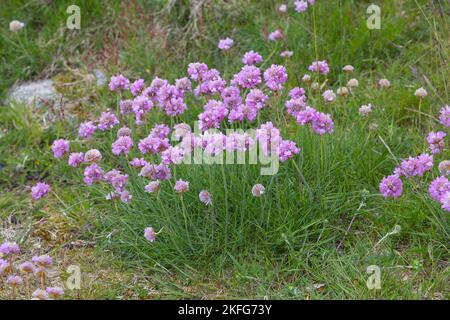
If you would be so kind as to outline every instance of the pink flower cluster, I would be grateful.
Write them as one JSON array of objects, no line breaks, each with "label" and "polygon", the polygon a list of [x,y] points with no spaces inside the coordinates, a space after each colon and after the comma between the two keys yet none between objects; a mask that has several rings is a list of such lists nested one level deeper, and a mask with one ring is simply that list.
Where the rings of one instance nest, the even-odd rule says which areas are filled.
[{"label": "pink flower cluster", "polygon": [[[41,288],[36,290],[29,298],[42,300],[58,299],[64,294],[64,290],[59,287],[46,287],[45,285],[49,269],[53,262],[52,258],[49,255],[33,256],[31,261],[26,261],[17,265],[13,262],[21,258],[19,256],[21,250],[18,244],[14,242],[5,241],[0,246],[0,252],[3,258],[0,258],[0,282],[4,276],[6,278],[4,282],[11,290],[11,299],[15,299],[19,295],[24,298],[28,295],[30,283],[36,285],[41,286]],[[30,275],[35,275],[36,281],[31,282]],[[25,283],[26,287],[22,290],[21,290]],[[22,275],[15,274],[16,272],[21,274]]]}]

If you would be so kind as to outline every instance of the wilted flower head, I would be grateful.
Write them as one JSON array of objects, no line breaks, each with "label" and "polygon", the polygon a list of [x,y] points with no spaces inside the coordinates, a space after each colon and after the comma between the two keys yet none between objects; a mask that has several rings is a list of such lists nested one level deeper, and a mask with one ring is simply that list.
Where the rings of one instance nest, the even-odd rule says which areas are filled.
[{"label": "wilted flower head", "polygon": [[345,66],[344,66],[342,70],[346,73],[350,73],[349,74],[354,72],[354,67],[351,65],[347,65]]},{"label": "wilted flower head", "polygon": [[326,103],[330,103],[334,102],[336,98],[336,94],[332,91],[334,90],[326,90],[322,95]]},{"label": "wilted flower head", "polygon": [[1,253],[5,256],[13,255],[21,253],[20,252],[20,248],[17,243],[13,242],[6,241],[0,245],[0,253]]},{"label": "wilted flower head", "polygon": [[48,294],[45,290],[41,289],[36,289],[32,294],[32,300],[49,300],[49,298]]},{"label": "wilted flower head", "polygon": [[145,192],[152,193],[154,193],[158,191],[160,187],[160,183],[157,179],[156,181],[150,181],[148,185],[145,186]]},{"label": "wilted flower head", "polygon": [[23,280],[22,277],[15,275],[10,275],[7,279],[6,283],[11,286],[15,287],[19,286],[23,284]]},{"label": "wilted flower head", "polygon": [[310,75],[307,74],[303,75],[302,80],[302,81],[308,84],[309,82],[310,84],[312,80]]},{"label": "wilted flower head", "polygon": [[378,86],[381,88],[389,88],[391,85],[390,81],[387,79],[383,79],[385,78],[378,80]]},{"label": "wilted flower head", "polygon": [[359,108],[359,114],[364,117],[369,115],[372,111],[372,105],[370,104],[366,105],[364,105]]},{"label": "wilted flower head", "polygon": [[445,105],[447,106],[442,107],[440,111],[440,123],[447,127],[450,127],[450,107],[449,105]]},{"label": "wilted flower head", "polygon": [[359,81],[357,79],[353,78],[349,80],[347,84],[347,87],[351,88],[358,87],[359,85]]},{"label": "wilted flower head", "polygon": [[84,161],[90,163],[94,163],[98,162],[102,160],[102,155],[99,150],[95,149],[91,149],[86,152],[84,157]]},{"label": "wilted flower head", "polygon": [[9,27],[10,31],[15,33],[21,30],[25,25],[24,23],[17,20],[14,20],[10,22]]},{"label": "wilted flower head", "polygon": [[449,160],[445,160],[441,162],[440,162],[438,167],[441,175],[446,176],[450,175],[450,162]]},{"label": "wilted flower head", "polygon": [[119,74],[120,75],[112,76],[109,84],[109,88],[111,91],[115,91],[119,89],[128,89],[130,81],[125,77],[123,75]]},{"label": "wilted flower head", "polygon": [[210,193],[206,190],[202,190],[199,194],[199,200],[206,205],[211,205],[212,203],[212,197]]},{"label": "wilted flower head", "polygon": [[157,235],[153,228],[154,227],[148,227],[144,229],[144,236],[148,241],[153,242],[157,239],[156,238]]},{"label": "wilted flower head", "polygon": [[32,262],[41,267],[50,267],[53,262],[52,258],[48,255],[41,255],[39,256],[33,256],[32,258]]},{"label": "wilted flower head", "polygon": [[189,182],[181,180],[176,181],[174,188],[174,190],[178,193],[184,193],[188,191],[189,189]]},{"label": "wilted flower head", "polygon": [[390,197],[392,197],[397,198],[401,196],[403,189],[403,184],[400,178],[396,175],[389,175],[391,176],[384,177],[381,182],[379,187],[380,191],[385,198]]},{"label": "wilted flower head", "polygon": [[261,197],[265,192],[265,187],[261,184],[255,184],[252,188],[252,190],[251,191],[253,196],[257,197]]},{"label": "wilted flower head", "polygon": [[35,186],[32,187],[31,191],[32,197],[36,200],[38,200],[47,194],[50,190],[50,186],[47,184],[42,182],[38,182]]},{"label": "wilted flower head", "polygon": [[347,97],[349,95],[349,91],[347,87],[343,86],[345,87],[341,87],[337,89],[336,93],[338,96]]},{"label": "wilted flower head", "polygon": [[51,147],[52,150],[55,158],[61,158],[64,154],[69,152],[70,141],[63,139],[59,139],[54,141]]},{"label": "wilted flower head", "polygon": [[262,56],[258,53],[252,50],[250,51],[245,53],[242,59],[242,62],[246,65],[255,65],[263,61],[263,60]]},{"label": "wilted flower head", "polygon": [[48,287],[47,286],[46,291],[50,298],[54,299],[58,299],[59,298],[63,295],[64,295],[64,292],[63,288],[59,287]]},{"label": "wilted flower head", "polygon": [[415,96],[420,98],[421,99],[425,98],[428,94],[426,90],[422,87],[420,88],[418,88],[415,92]]},{"label": "wilted flower head", "polygon": [[34,264],[28,261],[20,264],[18,269],[22,272],[25,273],[33,273],[34,271]]},{"label": "wilted flower head", "polygon": [[234,43],[233,39],[232,39],[228,37],[225,39],[223,39],[219,41],[218,48],[222,50],[226,51],[230,49]]},{"label": "wilted flower head", "polygon": [[68,164],[73,167],[77,167],[82,163],[84,162],[84,153],[82,152],[78,152],[80,153],[71,153],[68,160]]}]

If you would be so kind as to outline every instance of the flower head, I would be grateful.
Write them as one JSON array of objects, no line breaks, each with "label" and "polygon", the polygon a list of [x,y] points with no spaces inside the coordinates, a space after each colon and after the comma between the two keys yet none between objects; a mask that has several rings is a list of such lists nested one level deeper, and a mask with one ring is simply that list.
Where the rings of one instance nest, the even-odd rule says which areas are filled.
[{"label": "flower head", "polygon": [[114,91],[122,89],[128,89],[130,81],[125,77],[123,75],[119,74],[120,75],[112,76],[109,85],[109,89],[112,91]]},{"label": "flower head", "polygon": [[385,198],[390,197],[392,197],[397,198],[401,196],[403,189],[403,184],[400,178],[396,175],[389,175],[391,176],[384,177],[381,182],[379,187],[380,191]]},{"label": "flower head", "polygon": [[88,121],[88,122],[81,123],[79,129],[78,133],[80,138],[85,139],[92,137],[92,136],[95,131],[97,127],[94,125],[92,121]]},{"label": "flower head", "polygon": [[282,90],[284,84],[287,80],[288,76],[285,67],[283,66],[273,64],[273,65],[264,72],[264,79],[267,86],[270,90],[275,91]]},{"label": "flower head", "polygon": [[261,197],[265,192],[265,187],[261,184],[256,184],[252,187],[251,191],[253,196],[257,197]]},{"label": "flower head", "polygon": [[188,191],[189,189],[189,182],[181,180],[176,181],[174,188],[174,190],[178,193],[184,193]]},{"label": "flower head", "polygon": [[32,300],[49,300],[49,298],[48,294],[45,290],[41,289],[36,289],[32,294]]},{"label": "flower head", "polygon": [[364,117],[368,116],[372,111],[372,105],[370,104],[366,105],[364,105],[359,108],[359,114]]},{"label": "flower head", "polygon": [[42,182],[38,182],[35,186],[32,187],[31,191],[32,197],[36,200],[38,200],[47,194],[50,190],[50,186],[47,184]]},{"label": "flower head", "polygon": [[299,12],[303,12],[307,10],[308,4],[308,2],[304,0],[298,0],[294,2],[295,7],[295,11]]},{"label": "flower head", "polygon": [[51,266],[51,265],[53,262],[52,258],[48,255],[41,255],[39,256],[33,256],[32,258],[32,262],[36,264],[37,266],[46,268],[47,267]]},{"label": "flower head", "polygon": [[258,64],[263,61],[263,59],[261,55],[259,53],[252,50],[253,51],[246,52],[243,57],[242,60],[242,62],[246,65],[254,65]]},{"label": "flower head", "polygon": [[153,228],[154,227],[148,227],[144,229],[144,236],[148,241],[153,242],[157,239],[156,238],[157,235]]},{"label": "flower head", "polygon": [[84,169],[84,181],[87,185],[91,185],[94,183],[92,182],[100,181],[103,179],[103,175],[104,171],[103,170],[100,166],[95,163],[94,163]]},{"label": "flower head", "polygon": [[440,123],[447,127],[450,127],[450,106],[448,105],[447,105],[443,107],[442,108],[440,111]]},{"label": "flower head", "polygon": [[442,131],[437,131],[439,132],[430,132],[427,137],[427,141],[429,145],[431,153],[436,154],[442,152],[445,146],[445,143],[444,138],[446,137],[446,133]]},{"label": "flower head", "polygon": [[104,112],[102,112],[100,117],[98,121],[99,122],[98,127],[101,131],[105,131],[109,129],[111,129],[115,126],[119,124],[119,121],[116,116],[112,112],[108,111]]},{"label": "flower head", "polygon": [[8,256],[18,254],[20,253],[20,248],[17,243],[13,242],[6,241],[0,245],[0,254],[1,252],[4,256]]},{"label": "flower head", "polygon": [[130,152],[131,147],[133,146],[133,142],[131,138],[128,136],[120,136],[116,141],[112,143],[112,152],[114,155],[118,155],[122,153],[126,155]]},{"label": "flower head", "polygon": [[10,22],[9,27],[10,31],[15,33],[21,30],[25,25],[24,23],[17,20],[14,20]]},{"label": "flower head", "polygon": [[152,193],[154,193],[158,191],[160,187],[160,183],[157,179],[156,181],[150,181],[148,185],[145,186],[145,192]]},{"label": "flower head", "polygon": [[227,51],[232,47],[234,43],[233,39],[227,37],[226,39],[223,39],[219,41],[218,48],[222,50]]},{"label": "flower head", "polygon": [[280,40],[284,38],[284,36],[281,30],[279,29],[276,30],[269,34],[268,39],[268,40],[273,41],[275,41]]},{"label": "flower head", "polygon": [[82,163],[84,162],[84,153],[82,152],[78,152],[80,153],[71,153],[68,160],[68,164],[73,167],[77,167]]},{"label": "flower head", "polygon": [[10,275],[7,279],[6,283],[11,286],[15,287],[19,286],[23,284],[23,280],[22,277],[15,275]]},{"label": "flower head", "polygon": [[91,149],[87,151],[84,156],[84,161],[88,163],[94,163],[98,162],[102,160],[102,155],[100,151],[96,149]]},{"label": "flower head", "polygon": [[426,90],[422,87],[420,88],[418,88],[415,92],[415,96],[421,99],[425,98],[428,94]]},{"label": "flower head", "polygon": [[47,286],[46,291],[49,297],[53,299],[57,299],[64,295],[64,291],[63,288],[59,287],[48,287]]},{"label": "flower head", "polygon": [[206,190],[202,190],[199,194],[199,200],[206,205],[211,205],[212,203],[212,197],[210,193]]},{"label": "flower head", "polygon": [[71,143],[67,140],[63,139],[59,139],[54,141],[51,147],[52,150],[55,158],[60,158],[65,154],[69,152],[70,144]]},{"label": "flower head", "polygon": [[442,197],[445,193],[450,191],[450,184],[449,180],[445,177],[441,176],[432,181],[429,187],[429,193],[432,198],[437,201],[440,201]]}]

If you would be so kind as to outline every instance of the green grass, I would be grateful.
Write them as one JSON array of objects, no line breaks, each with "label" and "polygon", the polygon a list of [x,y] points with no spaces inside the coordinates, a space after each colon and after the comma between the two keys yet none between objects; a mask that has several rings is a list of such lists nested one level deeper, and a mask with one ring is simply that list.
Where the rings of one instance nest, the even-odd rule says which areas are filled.
[{"label": "green grass", "polygon": [[[436,120],[440,108],[448,102],[448,20],[426,1],[382,1],[381,30],[368,30],[365,24],[368,1],[320,1],[305,14],[294,13],[291,6],[287,18],[276,13],[277,3],[266,1],[217,1],[199,10],[190,9],[187,1],[177,1],[169,11],[164,2],[134,1],[126,8],[115,2],[81,2],[82,31],[64,30],[66,2],[45,7],[36,2],[12,1],[0,15],[2,26],[14,18],[28,23],[23,33],[13,34],[1,29],[0,41],[9,45],[0,48],[2,78],[0,88],[4,92],[15,81],[52,75],[61,82],[74,76],[73,69],[85,74],[99,64],[111,74],[121,72],[133,79],[143,77],[147,83],[156,75],[172,81],[185,75],[188,63],[200,60],[221,71],[227,80],[241,68],[240,57],[248,50],[258,51],[265,58],[263,70],[272,63],[285,64],[290,76],[286,88],[297,86],[311,61],[325,58],[331,65],[328,84],[335,90],[349,79],[340,69],[347,64],[354,64],[360,85],[349,98],[325,106],[320,95],[309,94],[311,106],[333,115],[335,133],[321,137],[296,124],[294,119],[283,111],[286,94],[269,99],[270,108],[261,112],[260,123],[270,120],[280,127],[283,137],[294,141],[301,150],[299,155],[281,165],[277,175],[260,176],[260,165],[177,165],[172,181],[164,182],[158,196],[144,193],[145,180],[137,176],[138,171],[128,167],[125,157],[113,157],[110,151],[116,132],[97,133],[90,141],[73,141],[72,148],[80,151],[95,147],[103,152],[105,170],[120,168],[130,174],[129,191],[134,195],[131,205],[104,201],[105,186],[86,187],[82,183],[82,172],[52,158],[48,145],[59,137],[75,138],[78,122],[97,117],[106,107],[115,108],[117,98],[105,88],[92,88],[83,84],[69,86],[64,93],[73,100],[82,99],[74,116],[42,127],[44,111],[7,103],[0,110],[0,149],[1,157],[0,186],[7,191],[0,196],[1,218],[16,214],[27,218],[30,214],[25,186],[40,180],[50,181],[59,200],[53,195],[31,211],[32,220],[56,215],[76,230],[74,237],[95,240],[101,249],[93,252],[99,265],[112,264],[127,280],[121,285],[114,282],[114,289],[86,289],[85,298],[118,298],[126,289],[134,292],[133,298],[247,298],[298,299],[419,299],[448,298],[449,216],[427,194],[428,183],[439,174],[437,168],[422,179],[404,182],[404,194],[399,200],[383,199],[377,187],[383,176],[390,174],[400,159],[426,151],[425,135],[431,129],[443,129]],[[145,126],[133,128],[134,143],[146,136],[153,124],[173,121],[154,110]],[[382,269],[382,290],[368,290],[366,268],[376,264]],[[187,112],[179,119],[192,125],[205,101],[189,98]],[[134,275],[144,276],[158,292],[149,297],[142,286],[129,283]],[[172,191],[175,178],[190,181],[190,191],[181,198]],[[264,36],[281,27],[287,36],[285,43],[268,43]],[[162,230],[155,243],[149,244],[142,235],[148,225]],[[233,38],[236,45],[225,54],[217,49],[217,41],[226,36]],[[205,188],[213,194],[213,207],[206,207],[198,201],[198,192]],[[414,90],[422,85],[430,92],[419,112]],[[249,191],[256,182],[266,186],[266,195],[255,199]],[[375,106],[369,118],[359,117],[358,108],[368,102]],[[387,90],[375,89],[376,80],[386,77],[393,85]],[[285,61],[277,55],[286,47],[295,52],[293,59]],[[397,225],[401,226],[401,231],[376,244]],[[436,163],[447,158],[447,151],[435,159]],[[113,256],[105,255],[102,250],[111,251]],[[11,204],[16,197],[22,204]],[[138,156],[137,149],[129,157]],[[93,228],[82,228],[89,223]]]}]

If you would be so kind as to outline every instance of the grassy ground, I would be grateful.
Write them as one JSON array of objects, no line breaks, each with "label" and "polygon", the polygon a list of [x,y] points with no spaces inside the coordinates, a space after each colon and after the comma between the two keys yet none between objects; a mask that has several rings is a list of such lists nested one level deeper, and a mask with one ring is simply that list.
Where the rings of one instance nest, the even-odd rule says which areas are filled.
[{"label": "grassy ground", "polygon": [[[44,108],[37,110],[4,100],[0,112],[0,215],[3,222],[2,233],[13,232],[29,254],[44,251],[53,254],[61,271],[71,264],[80,264],[85,277],[81,291],[68,292],[70,298],[240,298],[315,299],[333,298],[436,299],[448,298],[448,266],[449,216],[427,194],[427,184],[438,174],[436,169],[421,182],[405,184],[405,194],[398,200],[385,200],[378,193],[379,180],[393,170],[400,159],[426,150],[425,135],[432,128],[439,128],[436,118],[441,107],[448,103],[449,26],[445,16],[450,9],[445,1],[378,1],[382,9],[381,30],[368,30],[366,25],[368,1],[320,1],[306,14],[294,13],[291,6],[288,18],[276,12],[279,3],[264,1],[205,2],[203,7],[190,8],[187,1],[133,1],[126,6],[117,1],[78,1],[82,15],[82,30],[65,30],[66,8],[73,1],[8,1],[0,13],[1,96],[16,81],[52,77],[68,101],[64,118]],[[103,68],[109,75],[120,71],[133,79],[143,77],[148,83],[155,75],[172,80],[185,76],[188,62],[200,61],[219,69],[227,80],[241,68],[240,56],[248,50],[258,51],[265,59],[265,68],[272,63],[285,64],[289,74],[288,89],[298,85],[309,64],[317,58],[327,60],[331,67],[328,84],[335,89],[348,81],[340,68],[352,63],[360,85],[352,97],[329,106],[324,105],[320,96],[311,96],[315,108],[332,114],[336,125],[335,134],[320,137],[299,126],[283,112],[284,97],[270,99],[272,110],[262,113],[260,121],[271,120],[302,149],[300,155],[281,165],[278,175],[261,177],[257,166],[179,166],[175,175],[191,182],[191,192],[181,199],[172,193],[168,184],[164,185],[159,200],[143,192],[144,181],[131,176],[130,184],[134,199],[130,205],[112,204],[103,200],[103,190],[82,186],[80,173],[53,159],[48,146],[58,137],[75,137],[78,123],[98,116],[105,108],[114,106],[116,97],[106,89],[90,85],[88,74],[95,68]],[[50,181],[54,192],[39,204],[32,204],[28,188],[39,180]],[[75,143],[82,150],[95,146],[109,159],[113,137],[106,133],[85,144]],[[382,270],[382,290],[368,290],[366,267],[377,264]],[[142,236],[142,229],[150,225],[164,229],[156,243],[150,246]],[[214,196],[214,208],[206,209],[197,200],[198,191],[207,188]],[[179,120],[192,123],[203,105],[191,99],[188,112]],[[279,27],[285,31],[287,41],[275,44],[265,41],[267,34]],[[152,120],[136,132],[141,138],[156,123],[170,120],[152,112]],[[256,181],[266,185],[267,193],[261,200],[253,198],[249,191]],[[217,49],[218,40],[227,36],[233,38],[236,45],[225,54]],[[27,24],[22,33],[11,34],[6,27],[13,18]],[[430,94],[419,108],[413,91],[423,85]],[[360,118],[358,108],[368,102],[375,106],[370,118]],[[387,90],[377,90],[374,83],[381,78],[388,78],[393,86]],[[277,55],[285,48],[294,51],[294,56],[286,62]],[[402,230],[380,242],[398,224]],[[116,159],[107,165],[124,166],[124,159]],[[435,161],[446,160],[447,151]]]}]

